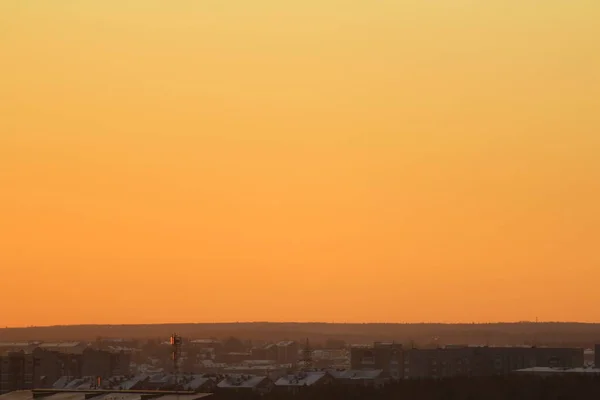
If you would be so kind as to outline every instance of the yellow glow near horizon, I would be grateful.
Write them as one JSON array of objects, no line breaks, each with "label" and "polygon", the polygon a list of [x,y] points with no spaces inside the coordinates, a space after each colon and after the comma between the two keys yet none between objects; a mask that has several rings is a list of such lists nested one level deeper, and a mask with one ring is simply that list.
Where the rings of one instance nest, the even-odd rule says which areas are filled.
[{"label": "yellow glow near horizon", "polygon": [[557,320],[600,321],[600,253],[597,248],[600,229],[600,3],[595,0],[552,1],[500,0],[304,1],[100,1],[0,2],[0,273],[0,322],[8,326],[80,323],[135,323],[189,321],[444,321]]}]

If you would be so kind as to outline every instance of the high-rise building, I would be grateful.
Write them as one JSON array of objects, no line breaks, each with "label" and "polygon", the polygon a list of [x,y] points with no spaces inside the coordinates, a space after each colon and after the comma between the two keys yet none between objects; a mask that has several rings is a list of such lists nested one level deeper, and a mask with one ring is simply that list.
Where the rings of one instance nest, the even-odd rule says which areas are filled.
[{"label": "high-rise building", "polygon": [[0,393],[5,393],[17,390],[33,389],[33,356],[22,351],[21,351],[19,352],[9,352],[0,357]]},{"label": "high-rise building", "polygon": [[382,370],[384,377],[393,379],[428,378],[437,378],[457,376],[487,376],[507,374],[516,370],[534,367],[552,367],[571,368],[583,366],[583,349],[573,348],[519,347],[459,346],[450,346],[426,349],[403,349],[401,345],[390,343],[376,343],[372,346],[352,347],[351,352],[351,369],[356,370]]},{"label": "high-rise building", "polygon": [[296,364],[299,359],[299,346],[297,342],[293,341],[283,341],[278,343],[277,344],[277,362],[280,364]]},{"label": "high-rise building", "polygon": [[88,348],[83,352],[82,363],[82,376],[89,376],[98,377],[105,379],[115,376],[129,375],[129,370],[131,358],[130,354],[123,352],[112,352]]},{"label": "high-rise building", "polygon": [[482,376],[503,375],[521,369],[536,367],[552,367],[571,368],[583,366],[583,349],[569,348],[521,347],[455,346],[449,346],[444,348],[424,349],[411,349],[406,351],[404,355],[404,378],[437,378],[457,376]]},{"label": "high-rise building", "polygon": [[382,370],[385,377],[395,379],[402,379],[403,375],[403,349],[401,344],[376,342],[372,346],[362,347],[351,347],[351,369],[356,370]]}]

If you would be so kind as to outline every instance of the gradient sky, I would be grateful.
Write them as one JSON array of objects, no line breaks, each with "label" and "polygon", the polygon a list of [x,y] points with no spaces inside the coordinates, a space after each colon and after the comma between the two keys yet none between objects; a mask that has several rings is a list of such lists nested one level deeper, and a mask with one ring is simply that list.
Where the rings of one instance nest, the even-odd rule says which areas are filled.
[{"label": "gradient sky", "polygon": [[173,0],[33,1],[1,0],[0,11],[0,326],[84,323],[129,323],[219,321],[467,321],[561,320],[600,321],[600,2],[596,0],[302,0]]}]

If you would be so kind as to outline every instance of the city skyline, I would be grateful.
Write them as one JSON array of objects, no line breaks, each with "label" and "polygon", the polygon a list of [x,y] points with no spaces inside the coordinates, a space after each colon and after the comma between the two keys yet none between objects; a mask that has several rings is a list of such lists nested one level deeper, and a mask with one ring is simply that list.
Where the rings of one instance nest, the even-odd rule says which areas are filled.
[{"label": "city skyline", "polygon": [[0,325],[7,326],[184,322],[189,321],[485,322],[526,320],[600,322],[600,254],[596,248],[600,230],[600,53],[598,49],[600,2],[587,0],[537,2],[533,0],[342,2],[338,0],[164,2],[152,0],[77,2],[70,1],[34,2],[7,0],[0,3],[0,251]]}]

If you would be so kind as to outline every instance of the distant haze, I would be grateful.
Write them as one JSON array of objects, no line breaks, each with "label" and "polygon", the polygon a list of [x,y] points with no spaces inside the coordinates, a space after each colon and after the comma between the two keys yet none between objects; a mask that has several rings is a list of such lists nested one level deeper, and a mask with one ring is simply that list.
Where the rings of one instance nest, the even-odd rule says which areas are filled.
[{"label": "distant haze", "polygon": [[453,322],[539,320],[600,321],[600,47],[600,3],[596,0],[547,1],[521,0],[274,1],[220,0],[40,1],[2,0],[0,12],[0,324],[11,326],[83,323],[141,323],[199,321],[430,321]]}]

